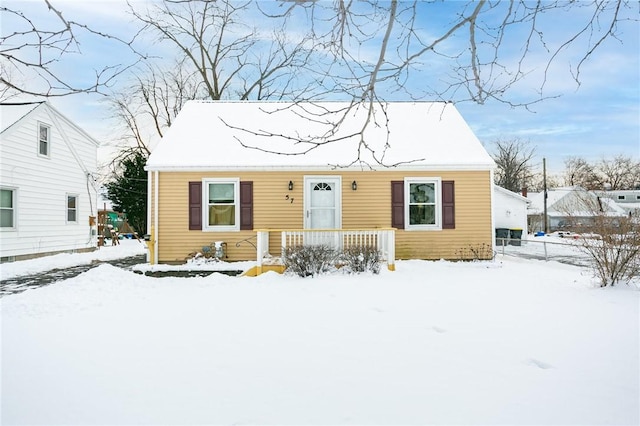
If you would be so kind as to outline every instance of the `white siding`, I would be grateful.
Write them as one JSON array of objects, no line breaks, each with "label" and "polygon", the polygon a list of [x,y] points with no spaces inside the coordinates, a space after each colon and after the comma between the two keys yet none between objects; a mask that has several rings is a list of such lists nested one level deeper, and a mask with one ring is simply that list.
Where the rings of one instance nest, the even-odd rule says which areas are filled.
[{"label": "white siding", "polygon": [[494,187],[493,209],[494,223],[495,228],[523,229],[523,238],[527,231],[527,201],[518,194],[511,195],[504,189],[499,189]]},{"label": "white siding", "polygon": [[[92,235],[88,217],[96,215],[96,191],[91,183],[97,171],[97,142],[47,104],[41,104],[26,116],[0,134],[0,186],[16,190],[15,205],[15,229],[0,229],[0,257],[8,257],[84,249],[97,246],[95,239]],[[51,128],[49,157],[38,156],[38,123],[48,124]],[[67,224],[67,195],[78,195],[77,222]]]}]

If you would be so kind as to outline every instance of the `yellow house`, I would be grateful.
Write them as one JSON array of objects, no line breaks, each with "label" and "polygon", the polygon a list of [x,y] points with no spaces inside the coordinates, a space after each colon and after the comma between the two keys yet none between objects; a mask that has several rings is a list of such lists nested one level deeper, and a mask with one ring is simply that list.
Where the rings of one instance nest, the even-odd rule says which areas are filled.
[{"label": "yellow house", "polygon": [[186,103],[148,160],[149,186],[149,226],[152,237],[152,263],[182,263],[190,253],[210,245],[224,246],[227,261],[256,260],[260,266],[265,258],[279,257],[283,246],[323,242],[340,246],[347,244],[373,244],[382,250],[391,270],[395,259],[466,259],[490,257],[493,249],[492,202],[492,179],[493,161],[452,103],[440,102],[396,102],[368,105],[334,102],[323,103],[191,101]]}]

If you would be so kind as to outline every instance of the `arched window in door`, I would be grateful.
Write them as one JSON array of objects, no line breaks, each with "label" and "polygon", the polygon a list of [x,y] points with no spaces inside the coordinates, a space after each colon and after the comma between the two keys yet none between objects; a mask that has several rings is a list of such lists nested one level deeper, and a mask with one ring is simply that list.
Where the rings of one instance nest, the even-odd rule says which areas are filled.
[{"label": "arched window in door", "polygon": [[313,189],[315,191],[330,191],[332,190],[331,185],[325,182],[320,182],[316,184]]}]

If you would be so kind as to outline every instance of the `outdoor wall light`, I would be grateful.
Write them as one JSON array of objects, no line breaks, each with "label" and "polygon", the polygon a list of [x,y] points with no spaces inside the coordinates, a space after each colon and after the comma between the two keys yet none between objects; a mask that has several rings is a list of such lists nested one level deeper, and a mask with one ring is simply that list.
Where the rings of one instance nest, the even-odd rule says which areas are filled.
[{"label": "outdoor wall light", "polygon": [[353,191],[357,190],[357,182],[354,180],[351,185],[351,187]]},{"label": "outdoor wall light", "polygon": [[289,181],[288,186],[288,190],[291,191],[292,191],[294,186],[293,181]]}]

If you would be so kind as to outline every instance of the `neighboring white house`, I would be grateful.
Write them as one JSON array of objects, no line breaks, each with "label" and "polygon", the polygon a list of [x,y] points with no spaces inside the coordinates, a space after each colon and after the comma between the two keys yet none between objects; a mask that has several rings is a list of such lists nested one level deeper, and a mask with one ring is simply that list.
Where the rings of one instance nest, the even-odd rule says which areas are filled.
[{"label": "neighboring white house", "polygon": [[528,230],[527,221],[527,207],[530,202],[526,197],[496,185],[494,185],[493,196],[493,210],[494,228],[518,229],[523,231],[523,236],[527,234]]},{"label": "neighboring white house", "polygon": [[[581,227],[589,224],[595,216],[601,213],[614,217],[623,217],[628,214],[616,203],[609,198],[602,196],[600,192],[588,191],[580,187],[564,187],[547,190],[547,218],[550,232],[561,230],[570,230],[574,227]],[[544,192],[538,193],[529,193],[528,198],[531,202],[528,209],[528,218],[529,228],[532,232],[544,231]]]},{"label": "neighboring white house", "polygon": [[640,188],[635,190],[615,190],[602,192],[602,196],[609,198],[613,201],[626,212],[632,216],[640,218]]},{"label": "neighboring white house", "polygon": [[23,259],[61,252],[87,251],[96,248],[95,221],[97,196],[94,181],[97,171],[97,150],[99,143],[47,102],[16,104],[0,104],[0,259],[4,262]]}]

